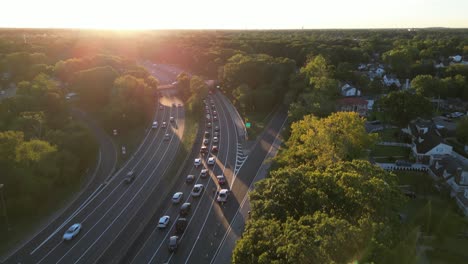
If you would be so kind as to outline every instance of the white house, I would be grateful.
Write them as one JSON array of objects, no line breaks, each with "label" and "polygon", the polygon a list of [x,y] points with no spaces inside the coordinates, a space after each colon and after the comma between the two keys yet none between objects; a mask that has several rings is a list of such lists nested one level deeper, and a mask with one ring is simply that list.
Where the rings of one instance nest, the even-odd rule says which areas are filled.
[{"label": "white house", "polygon": [[341,91],[342,96],[346,97],[357,96],[361,96],[361,91],[354,87],[348,84],[344,84],[346,85],[342,86]]},{"label": "white house", "polygon": [[395,76],[385,75],[384,74],[383,81],[386,86],[390,86],[394,84],[395,85],[398,87],[402,87],[401,86],[400,82]]},{"label": "white house", "polygon": [[411,122],[405,132],[409,132],[413,139],[412,150],[413,154],[418,162],[429,164],[435,155],[439,156],[442,155],[448,155],[452,154],[453,147],[447,144],[441,136],[434,123],[431,121],[422,120],[418,119]]}]

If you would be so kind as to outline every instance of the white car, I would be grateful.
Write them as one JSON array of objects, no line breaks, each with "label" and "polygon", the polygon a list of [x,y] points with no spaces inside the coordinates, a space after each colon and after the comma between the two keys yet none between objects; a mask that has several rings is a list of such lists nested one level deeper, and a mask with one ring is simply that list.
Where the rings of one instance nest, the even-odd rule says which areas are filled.
[{"label": "white car", "polygon": [[219,141],[218,137],[213,137],[213,143],[217,143]]},{"label": "white car", "polygon": [[217,202],[223,203],[226,202],[229,194],[229,190],[227,189],[222,189],[218,192],[217,193],[217,199],[216,197]]},{"label": "white car", "polygon": [[200,196],[202,192],[204,187],[203,184],[195,184],[192,190],[191,195],[194,197],[198,197]]},{"label": "white car", "polygon": [[177,192],[173,195],[172,200],[172,202],[175,204],[181,203],[180,202],[183,198],[183,193],[181,192]]},{"label": "white car", "polygon": [[198,168],[201,164],[201,159],[200,158],[196,158],[194,161],[194,166]]},{"label": "white car", "polygon": [[76,223],[69,227],[69,229],[64,233],[63,238],[63,240],[67,240],[67,241],[71,240],[76,236],[77,236],[80,231],[82,226],[81,225],[80,223]]},{"label": "white car", "polygon": [[162,123],[162,128],[166,128],[167,127],[167,123],[165,122]]},{"label": "white car", "polygon": [[166,216],[162,216],[159,220],[157,227],[161,229],[166,228],[170,221],[170,216],[164,215]]},{"label": "white car", "polygon": [[174,117],[171,116],[169,120],[172,124],[175,120]]},{"label": "white car", "polygon": [[215,163],[215,157],[211,157],[209,158],[208,159],[207,164],[210,165],[214,165]]},{"label": "white car", "polygon": [[152,128],[154,129],[158,128],[158,122],[156,121],[155,120],[152,124]]},{"label": "white car", "polygon": [[202,178],[206,178],[208,175],[208,170],[206,169],[202,169],[200,175]]}]

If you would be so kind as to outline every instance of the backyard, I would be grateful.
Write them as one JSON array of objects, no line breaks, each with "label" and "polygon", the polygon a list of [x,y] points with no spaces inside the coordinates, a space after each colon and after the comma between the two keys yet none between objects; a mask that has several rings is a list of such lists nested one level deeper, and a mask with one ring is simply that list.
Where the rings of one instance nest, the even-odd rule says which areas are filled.
[{"label": "backyard", "polygon": [[[430,176],[425,173],[417,172],[396,172],[400,185],[411,188],[416,194],[416,198],[408,200],[401,212],[405,217],[401,235],[403,244],[408,241],[416,241],[416,253],[417,263],[467,263],[468,257],[468,221],[461,213],[454,200],[449,196],[449,192],[443,188],[435,187],[436,183]],[[408,248],[406,254],[410,255],[414,253],[414,249]]]}]

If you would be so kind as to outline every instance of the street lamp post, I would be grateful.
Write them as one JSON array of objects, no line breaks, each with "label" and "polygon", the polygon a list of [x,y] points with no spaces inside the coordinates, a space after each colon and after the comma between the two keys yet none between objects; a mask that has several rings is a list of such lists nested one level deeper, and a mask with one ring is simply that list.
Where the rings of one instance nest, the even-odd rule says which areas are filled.
[{"label": "street lamp post", "polygon": [[10,227],[8,219],[7,211],[5,201],[3,195],[3,190],[4,184],[0,184],[0,197],[2,205],[4,217],[5,217],[6,227],[7,225],[7,230],[10,231]]}]

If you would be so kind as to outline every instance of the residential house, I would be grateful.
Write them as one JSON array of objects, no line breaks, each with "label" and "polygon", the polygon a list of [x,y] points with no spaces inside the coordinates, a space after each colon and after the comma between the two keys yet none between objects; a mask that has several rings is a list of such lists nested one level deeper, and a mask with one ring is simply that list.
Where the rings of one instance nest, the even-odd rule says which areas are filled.
[{"label": "residential house", "polygon": [[453,147],[447,144],[445,140],[441,136],[434,123],[430,120],[424,120],[418,119],[413,121],[409,124],[407,129],[403,130],[405,132],[411,135],[413,140],[412,147],[412,152],[417,161],[424,164],[429,164],[433,155],[449,155],[453,152]]},{"label": "residential house", "polygon": [[449,155],[443,155],[439,156],[433,156],[432,164],[429,168],[429,172],[434,176],[439,178],[448,184],[451,189],[451,196],[455,197],[457,204],[464,213],[464,214],[468,216],[468,168],[460,161],[454,157]]},{"label": "residential house", "polygon": [[400,81],[394,76],[392,75],[384,75],[383,79],[383,83],[387,86],[395,85],[396,86],[399,88],[401,87]]},{"label": "residential house", "polygon": [[353,96],[359,96],[361,95],[361,91],[354,87],[348,84],[344,84],[346,85],[342,86],[341,91],[342,96],[348,97]]},{"label": "residential house", "polygon": [[452,61],[456,63],[460,63],[462,60],[462,56],[460,55],[454,55],[456,56],[451,56],[449,57]]},{"label": "residential house", "polygon": [[429,168],[433,174],[439,178],[444,179],[449,185],[451,187],[453,192],[458,192],[468,189],[468,168],[464,164],[454,157],[450,155],[434,155],[431,160],[431,164]]},{"label": "residential house", "polygon": [[356,112],[361,116],[366,116],[367,114],[367,107],[368,103],[367,100],[361,99],[363,98],[353,97],[350,97],[346,98],[342,98],[337,100],[337,105],[338,111],[351,112]]},{"label": "residential house", "polygon": [[384,67],[380,64],[376,66],[370,65],[368,65],[369,70],[367,74],[370,80],[374,80],[376,78],[382,78],[382,77],[385,73]]}]

